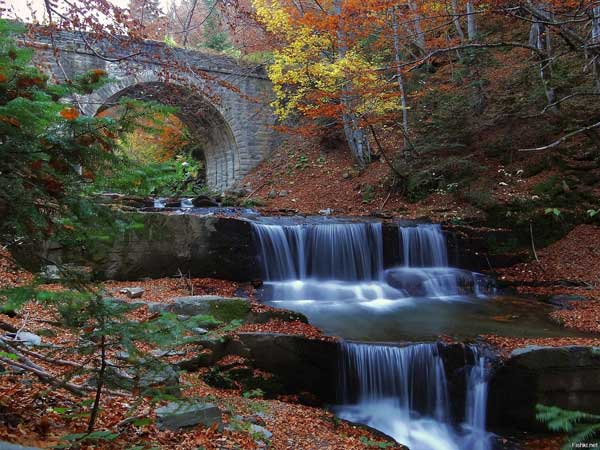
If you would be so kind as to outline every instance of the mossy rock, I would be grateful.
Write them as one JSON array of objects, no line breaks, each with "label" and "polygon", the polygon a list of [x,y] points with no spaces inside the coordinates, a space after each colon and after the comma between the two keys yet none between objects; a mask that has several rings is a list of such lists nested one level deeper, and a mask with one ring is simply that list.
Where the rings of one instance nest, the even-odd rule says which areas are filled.
[{"label": "mossy rock", "polygon": [[210,302],[210,314],[217,319],[227,323],[236,320],[244,320],[250,312],[250,305],[247,300],[238,298],[227,298],[219,301]]},{"label": "mossy rock", "polygon": [[211,316],[215,319],[222,322],[228,323],[234,320],[244,320],[250,312],[250,304],[246,299],[240,298],[228,298],[216,296],[188,296],[176,298],[174,303],[168,305],[168,311],[175,314],[193,317],[204,315]]}]

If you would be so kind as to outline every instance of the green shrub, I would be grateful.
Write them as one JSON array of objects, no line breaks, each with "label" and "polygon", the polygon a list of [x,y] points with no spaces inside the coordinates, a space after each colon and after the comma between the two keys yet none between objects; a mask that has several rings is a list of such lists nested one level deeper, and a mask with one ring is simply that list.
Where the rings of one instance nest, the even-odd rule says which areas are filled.
[{"label": "green shrub", "polygon": [[192,196],[207,193],[207,188],[196,182],[203,169],[202,163],[189,158],[178,158],[172,160],[143,164],[132,161],[124,161],[118,170],[111,169],[108,177],[98,176],[90,188],[91,192],[108,191],[117,192],[129,195],[156,196]]}]

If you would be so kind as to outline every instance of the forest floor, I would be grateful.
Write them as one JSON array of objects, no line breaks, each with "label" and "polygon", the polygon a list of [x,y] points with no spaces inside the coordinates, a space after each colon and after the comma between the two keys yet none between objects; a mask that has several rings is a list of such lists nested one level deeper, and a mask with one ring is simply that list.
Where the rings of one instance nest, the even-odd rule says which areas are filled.
[{"label": "forest floor", "polygon": [[[118,438],[104,443],[98,442],[77,448],[116,449],[128,449],[140,444],[144,448],[158,448],[178,450],[254,449],[263,448],[249,431],[239,425],[239,420],[247,420],[261,425],[273,433],[269,448],[276,450],[327,450],[368,449],[384,443],[386,439],[371,431],[335,418],[332,413],[321,408],[302,405],[295,396],[283,396],[279,399],[248,398],[241,389],[218,389],[205,382],[203,376],[208,369],[201,369],[197,372],[184,373],[180,379],[183,398],[209,399],[223,411],[223,423],[231,428],[223,431],[199,426],[183,431],[159,431],[155,424],[155,409],[160,405],[144,399],[107,393],[103,396],[101,411],[98,418],[97,429],[118,433]],[[44,384],[33,373],[6,371],[0,374],[0,440],[44,448],[65,444],[64,436],[85,431],[86,416],[82,401],[93,399],[93,392],[83,397]],[[145,289],[143,301],[171,303],[175,297],[189,295],[191,282],[196,296],[204,294],[230,296],[243,291],[252,293],[251,285],[211,279],[196,279],[186,280],[169,278],[135,282],[105,282],[102,286],[110,296],[129,300],[119,292],[122,287],[140,286]],[[44,344],[65,346],[77,340],[77,335],[57,325],[55,311],[31,301],[15,316],[0,314],[0,324],[4,328],[19,329],[42,335]],[[272,320],[264,324],[247,324],[231,332],[266,331],[298,334],[317,339],[330,339],[308,323]],[[0,257],[0,289],[20,286],[33,281],[33,275],[14,266],[5,258]],[[73,369],[35,360],[42,368],[58,377]],[[145,307],[131,313],[140,321],[151,316]],[[39,288],[52,291],[63,289],[60,285],[48,284]],[[132,415],[152,419],[147,422],[128,420]],[[388,444],[385,448],[402,450],[402,446]],[[253,302],[253,308],[260,310],[268,307]],[[70,352],[68,357],[78,363],[76,354]],[[215,364],[230,364],[232,361],[220,361]],[[114,358],[115,351],[109,349],[109,356]]]}]

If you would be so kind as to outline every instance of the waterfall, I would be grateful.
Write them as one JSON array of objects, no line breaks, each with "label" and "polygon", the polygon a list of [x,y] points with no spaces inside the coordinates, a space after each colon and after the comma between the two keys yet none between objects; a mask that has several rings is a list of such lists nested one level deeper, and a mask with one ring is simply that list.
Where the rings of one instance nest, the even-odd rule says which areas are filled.
[{"label": "waterfall", "polygon": [[404,297],[402,293],[382,282],[383,272],[383,243],[381,223],[367,222],[356,223],[352,222],[329,222],[294,224],[278,224],[254,222],[253,227],[259,249],[260,261],[265,281],[265,299],[288,302],[347,301],[368,303],[382,299]]},{"label": "waterfall", "polygon": [[189,198],[185,198],[180,200],[180,208],[185,209],[190,209],[194,207],[193,202],[192,204],[192,199]]},{"label": "waterfall", "polygon": [[493,287],[488,278],[480,274],[448,266],[448,257],[446,240],[439,224],[419,224],[415,226],[399,226],[399,239],[401,243],[402,265],[386,271],[384,278],[388,284],[414,297],[421,297],[440,298],[454,296],[473,295],[480,297],[493,293]]},{"label": "waterfall", "polygon": [[448,267],[448,261],[446,241],[439,224],[418,224],[417,226],[405,227],[399,225],[400,240],[402,244],[403,263],[405,267]]},{"label": "waterfall", "polygon": [[465,422],[459,426],[455,426],[450,411],[450,402],[446,372],[440,350],[442,344],[419,344],[402,347],[356,343],[342,343],[342,355],[340,365],[340,399],[342,404],[334,408],[339,416],[348,420],[368,425],[389,435],[412,450],[491,450],[491,436],[485,429],[488,375],[486,358],[475,348],[468,347],[466,351],[471,354],[475,364],[466,367],[466,395]]},{"label": "waterfall", "polygon": [[449,267],[446,242],[440,224],[422,224],[408,227],[398,226],[403,260],[400,266],[384,270],[383,259],[383,236],[381,223],[337,221],[322,220],[318,222],[307,220],[303,223],[292,223],[272,220],[265,222],[252,222],[265,284],[265,293],[263,298],[280,302],[354,302],[366,307],[378,309],[407,304],[415,298],[449,299],[466,295],[482,296],[489,293],[487,278],[472,272]]},{"label": "waterfall", "polygon": [[383,271],[383,244],[381,223],[331,223],[282,225],[255,223],[253,225],[259,244],[263,271],[266,280],[304,280],[309,279],[354,281],[379,279]]}]

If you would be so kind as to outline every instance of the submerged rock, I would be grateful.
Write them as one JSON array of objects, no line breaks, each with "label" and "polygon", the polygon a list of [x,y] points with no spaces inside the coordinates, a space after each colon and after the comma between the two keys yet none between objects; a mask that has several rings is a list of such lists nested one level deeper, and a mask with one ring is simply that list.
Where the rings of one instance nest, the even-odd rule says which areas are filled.
[{"label": "submerged rock", "polygon": [[157,421],[157,427],[161,430],[176,430],[201,424],[207,427],[217,424],[219,430],[222,431],[223,427],[220,408],[210,403],[194,402],[195,403],[171,402],[164,406],[156,409]]}]

